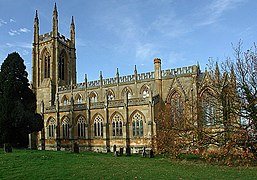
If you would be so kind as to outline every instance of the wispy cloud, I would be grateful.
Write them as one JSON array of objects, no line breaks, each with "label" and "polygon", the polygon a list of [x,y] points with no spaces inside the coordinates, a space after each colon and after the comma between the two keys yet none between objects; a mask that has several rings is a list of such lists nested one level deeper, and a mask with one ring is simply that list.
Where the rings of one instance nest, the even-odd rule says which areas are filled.
[{"label": "wispy cloud", "polygon": [[22,42],[18,42],[14,43],[6,43],[6,46],[11,48],[16,47],[30,49],[32,48],[32,45],[30,43]]},{"label": "wispy cloud", "polygon": [[11,36],[20,35],[20,33],[26,33],[30,32],[30,30],[26,28],[21,28],[18,30],[14,30],[12,29],[7,33]]},{"label": "wispy cloud", "polygon": [[12,23],[17,22],[15,20],[11,18],[9,21],[11,22],[9,23]]},{"label": "wispy cloud", "polygon": [[202,26],[209,25],[216,23],[222,16],[225,13],[229,10],[233,9],[237,7],[242,3],[246,1],[244,0],[213,0],[212,3],[209,4],[204,8],[203,9],[200,14],[201,14],[202,20],[199,24],[198,22],[198,26]]},{"label": "wispy cloud", "polygon": [[8,23],[2,19],[0,19],[0,27],[6,24]]},{"label": "wispy cloud", "polygon": [[158,52],[154,44],[148,43],[144,44],[138,44],[136,48],[136,58],[141,59],[146,59],[153,58],[154,55]]},{"label": "wispy cloud", "polygon": [[171,15],[165,15],[161,14],[152,24],[152,28],[158,31],[164,35],[172,38],[177,37],[179,37],[190,32],[191,30],[192,29],[188,28],[188,23],[185,22],[187,21],[183,19],[176,16],[175,14]]},{"label": "wispy cloud", "polygon": [[29,53],[29,51],[25,50],[23,50],[22,53],[22,55],[28,55]]},{"label": "wispy cloud", "polygon": [[30,32],[30,30],[26,28],[21,28],[20,27],[19,32],[21,32],[25,33]]},{"label": "wispy cloud", "polygon": [[11,29],[8,33],[10,36],[13,36],[21,34],[16,30]]}]

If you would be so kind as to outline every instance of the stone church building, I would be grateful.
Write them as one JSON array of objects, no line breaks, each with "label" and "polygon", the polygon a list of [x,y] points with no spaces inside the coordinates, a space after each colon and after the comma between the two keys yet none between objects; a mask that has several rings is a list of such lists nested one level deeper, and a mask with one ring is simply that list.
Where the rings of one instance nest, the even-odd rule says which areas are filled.
[{"label": "stone church building", "polygon": [[[114,145],[118,148],[123,147],[130,147],[133,154],[139,152],[143,147],[150,148],[154,142],[154,138],[157,132],[157,114],[162,111],[161,107],[165,106],[169,110],[170,118],[166,120],[171,122],[173,126],[182,126],[189,122],[196,124],[204,120],[204,125],[209,126],[215,125],[215,118],[200,116],[198,112],[207,112],[215,114],[215,109],[211,104],[212,99],[208,95],[216,92],[212,86],[214,82],[207,71],[202,73],[198,65],[163,70],[161,67],[161,60],[157,58],[153,60],[153,72],[139,73],[136,68],[132,69],[133,74],[125,76],[120,76],[118,70],[115,77],[104,79],[101,72],[98,80],[90,81],[85,77],[85,82],[77,83],[76,72],[75,26],[73,17],[72,16],[70,27],[70,37],[68,38],[59,33],[58,24],[58,12],[55,4],[52,19],[52,28],[51,32],[41,35],[39,33],[39,20],[37,11],[34,20],[34,36],[32,58],[32,87],[37,99],[37,112],[41,114],[44,120],[44,127],[37,137],[37,149],[69,150],[75,141],[79,146],[80,150],[89,150],[101,152],[113,151]],[[230,83],[230,78],[226,80]]]}]

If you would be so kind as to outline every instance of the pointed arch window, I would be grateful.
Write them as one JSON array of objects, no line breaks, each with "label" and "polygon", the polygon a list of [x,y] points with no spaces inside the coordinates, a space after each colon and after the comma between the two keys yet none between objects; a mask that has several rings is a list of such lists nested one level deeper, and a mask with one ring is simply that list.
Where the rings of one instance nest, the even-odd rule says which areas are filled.
[{"label": "pointed arch window", "polygon": [[129,87],[125,87],[122,91],[122,92],[121,94],[123,98],[126,94],[127,92],[128,98],[129,99],[131,99],[132,95],[132,91]]},{"label": "pointed arch window", "polygon": [[48,131],[48,137],[50,138],[54,138],[55,134],[55,127],[56,129],[55,121],[52,117],[49,121],[48,128],[47,127]]},{"label": "pointed arch window", "polygon": [[115,114],[112,120],[112,133],[113,131],[112,135],[115,136],[122,136],[122,119],[119,114]]},{"label": "pointed arch window", "polygon": [[77,125],[78,137],[85,137],[86,133],[85,134],[86,125],[86,121],[84,117],[82,116],[81,115],[78,119]]},{"label": "pointed arch window", "polygon": [[143,136],[143,116],[138,112],[137,112],[133,115],[132,120],[132,128],[133,136]]},{"label": "pointed arch window", "polygon": [[70,134],[69,131],[70,126],[70,122],[68,118],[66,116],[62,123],[63,137],[63,138],[68,139]]},{"label": "pointed arch window", "polygon": [[81,94],[77,94],[76,97],[76,102],[77,104],[81,104],[82,102],[82,98]]},{"label": "pointed arch window", "polygon": [[58,66],[58,73],[59,77],[61,80],[65,80],[65,54],[66,53],[62,52],[59,57]]},{"label": "pointed arch window", "polygon": [[181,95],[177,92],[175,92],[171,97],[170,101],[171,119],[171,123],[173,127],[175,127],[179,128],[184,126],[183,111],[183,103]]},{"label": "pointed arch window", "polygon": [[110,100],[114,100],[114,93],[110,90],[108,90],[107,93],[107,99]]},{"label": "pointed arch window", "polygon": [[66,96],[66,95],[62,98],[62,102],[64,106],[68,105],[69,103],[69,101],[67,97]]},{"label": "pointed arch window", "polygon": [[44,78],[50,78],[50,56],[48,52],[47,52],[44,57]]},{"label": "pointed arch window", "polygon": [[95,92],[91,92],[90,95],[90,102],[93,103],[97,102],[97,96]]},{"label": "pointed arch window", "polygon": [[145,98],[149,97],[149,87],[145,85],[142,87],[141,93],[142,91],[143,98]]},{"label": "pointed arch window", "polygon": [[201,98],[202,100],[201,104],[202,108],[202,117],[203,125],[207,126],[211,126],[216,124],[216,108],[217,100],[216,102],[214,95],[208,90],[203,93]]},{"label": "pointed arch window", "polygon": [[102,137],[103,135],[103,120],[101,116],[99,115],[97,115],[94,120],[94,135],[97,137]]}]

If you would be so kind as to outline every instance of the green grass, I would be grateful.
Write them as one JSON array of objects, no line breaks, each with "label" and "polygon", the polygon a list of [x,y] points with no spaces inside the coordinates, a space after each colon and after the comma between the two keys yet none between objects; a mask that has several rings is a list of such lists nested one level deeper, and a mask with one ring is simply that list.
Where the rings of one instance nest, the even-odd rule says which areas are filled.
[{"label": "green grass", "polygon": [[112,153],[106,154],[86,152],[75,154],[69,152],[51,151],[14,150],[13,153],[4,153],[2,149],[0,149],[0,179],[79,179],[257,179],[257,168],[253,167],[249,168],[241,168],[222,166],[215,166],[199,162],[189,161],[175,161],[160,157],[158,157],[151,159],[134,155],[130,157],[114,157]]}]

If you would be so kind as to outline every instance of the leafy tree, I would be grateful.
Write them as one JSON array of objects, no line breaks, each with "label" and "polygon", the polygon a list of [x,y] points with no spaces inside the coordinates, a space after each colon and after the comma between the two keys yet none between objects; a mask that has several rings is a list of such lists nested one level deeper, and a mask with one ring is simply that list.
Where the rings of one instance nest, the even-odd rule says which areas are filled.
[{"label": "leafy tree", "polygon": [[17,146],[26,146],[28,142],[28,135],[29,133],[41,130],[43,126],[42,118],[39,118],[40,114],[35,114],[36,106],[36,98],[33,92],[29,87],[28,74],[23,60],[18,53],[15,52],[8,55],[1,67],[0,78],[0,129],[0,143],[10,143]]}]

